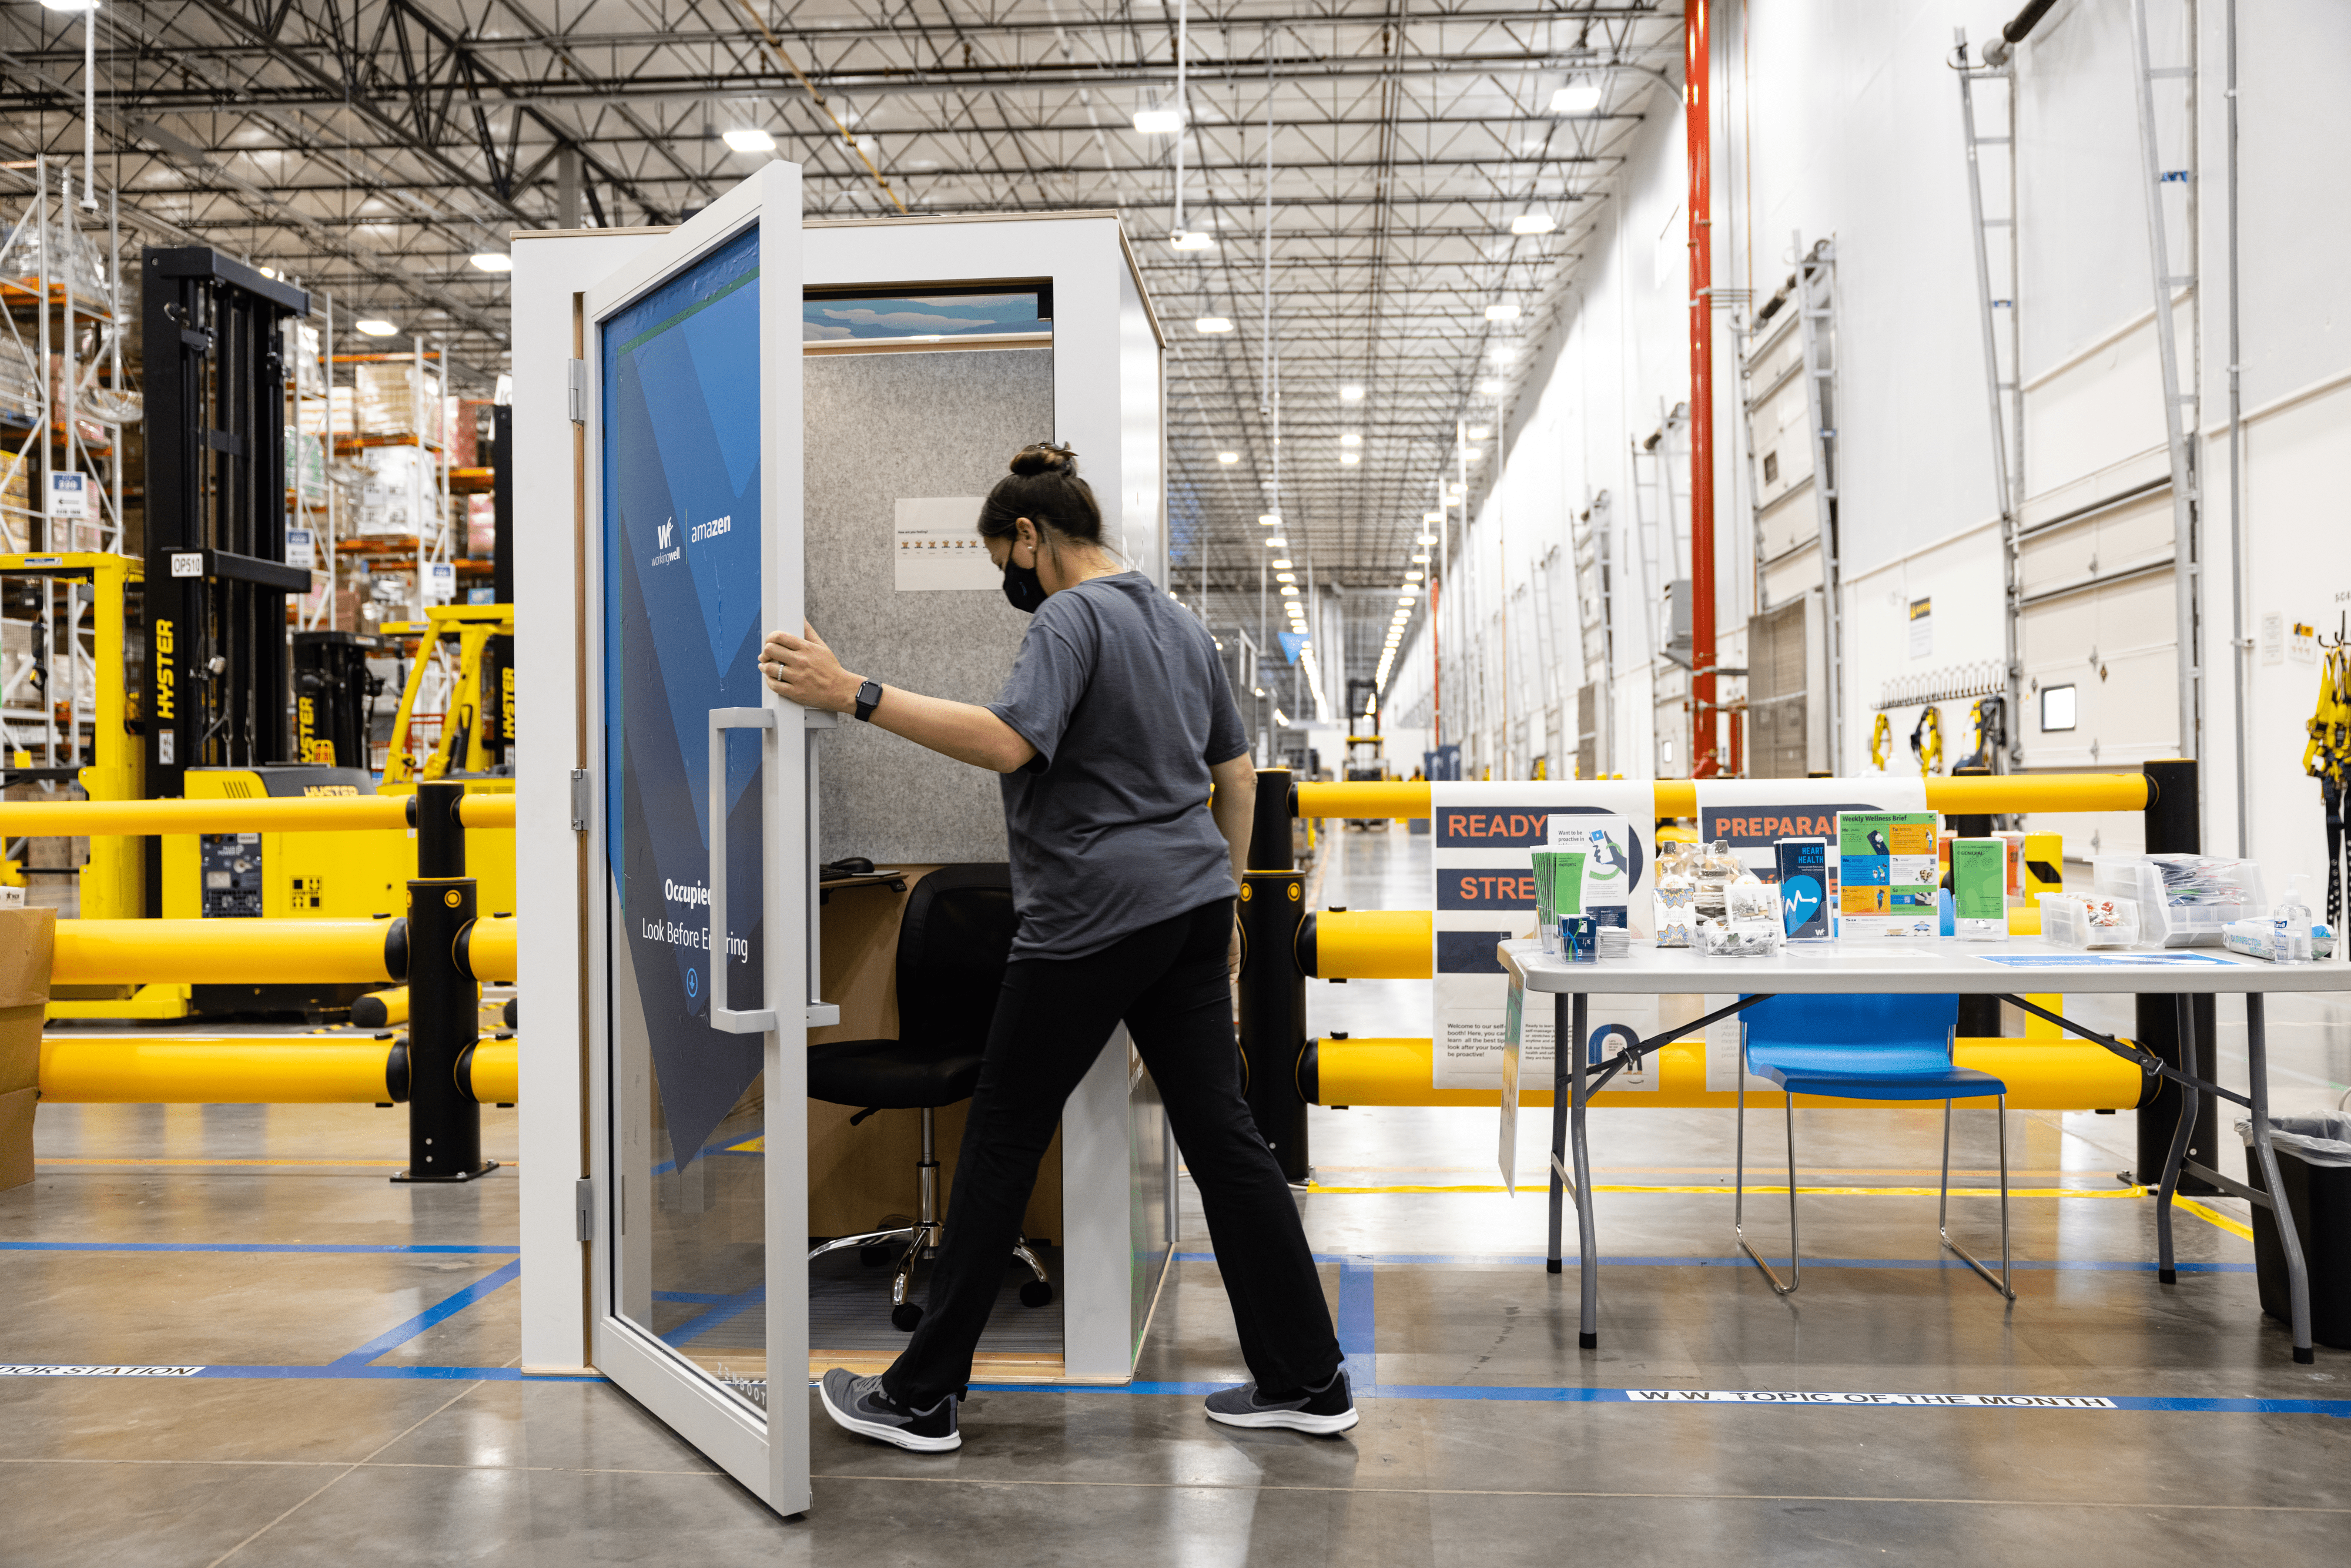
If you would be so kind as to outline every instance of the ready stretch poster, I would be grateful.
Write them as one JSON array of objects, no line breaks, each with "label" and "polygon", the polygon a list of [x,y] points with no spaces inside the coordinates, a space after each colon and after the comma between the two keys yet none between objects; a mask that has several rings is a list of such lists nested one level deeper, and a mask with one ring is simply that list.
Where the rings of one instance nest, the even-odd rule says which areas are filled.
[{"label": "ready stretch poster", "polygon": [[[708,869],[708,710],[763,704],[755,660],[761,632],[759,234],[756,226],[602,324],[600,336],[605,588],[609,857],[622,924],[614,963],[626,966],[646,1030],[674,1161],[684,1166],[762,1069],[762,1038],[712,1030]],[[754,731],[730,737],[726,772],[729,1006],[745,1010],[762,1005],[758,741]]]},{"label": "ready stretch poster", "polygon": [[[1648,781],[1432,782],[1433,1035],[1435,1041],[1433,1088],[1500,1090],[1510,997],[1509,978],[1494,955],[1499,941],[1533,935],[1537,920],[1532,852],[1552,845],[1552,818],[1557,814],[1582,815],[1622,829],[1629,922],[1636,936],[1650,935],[1650,841],[1655,794]],[[1528,998],[1524,1011],[1520,1060],[1531,1086],[1548,1083],[1552,1071],[1552,1009],[1548,998]],[[1590,1028],[1616,1020],[1653,1033],[1656,1008],[1647,998],[1593,1002]]]}]

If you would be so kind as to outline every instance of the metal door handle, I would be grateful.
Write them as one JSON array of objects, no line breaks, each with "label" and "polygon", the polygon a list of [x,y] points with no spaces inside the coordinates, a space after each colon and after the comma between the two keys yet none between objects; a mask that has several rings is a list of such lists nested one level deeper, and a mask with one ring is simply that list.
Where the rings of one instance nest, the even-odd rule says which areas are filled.
[{"label": "metal door handle", "polygon": [[776,728],[775,711],[763,707],[728,707],[708,710],[708,821],[709,952],[711,956],[711,1025],[720,1031],[742,1034],[760,1034],[778,1028],[775,1009],[737,1010],[728,1008],[726,832],[726,730]]}]

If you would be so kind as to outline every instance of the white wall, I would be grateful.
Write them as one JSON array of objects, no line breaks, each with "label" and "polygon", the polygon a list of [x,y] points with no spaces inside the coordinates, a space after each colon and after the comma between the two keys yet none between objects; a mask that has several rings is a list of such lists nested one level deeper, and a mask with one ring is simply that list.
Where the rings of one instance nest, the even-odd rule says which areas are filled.
[{"label": "white wall", "polygon": [[[2005,604],[1958,85],[1947,65],[1955,22],[1980,43],[2015,10],[2006,3],[1922,6],[1838,0],[1806,7],[1725,7],[1717,19],[1714,250],[1725,306],[1716,313],[1718,612],[1723,664],[1737,664],[1753,596],[1750,499],[1731,312],[1766,298],[1789,273],[1794,238],[1835,242],[1845,636],[1841,728],[1849,771],[1865,769],[1870,725],[1886,683],[2004,657]],[[1504,607],[1526,616],[1536,561],[1569,548],[1570,518],[1606,490],[1617,535],[1615,770],[1642,777],[1656,761],[1647,618],[1630,545],[1635,497],[1632,447],[1687,388],[1682,204],[1686,183],[1679,102],[1657,90],[1617,172],[1574,235],[1575,271],[1550,318],[1534,325],[1540,371],[1507,416],[1508,448],[1473,485],[1472,523],[1454,526],[1452,577],[1444,586],[1445,739],[1464,742],[1470,769],[1510,767],[1500,721]],[[2351,246],[2351,171],[2320,150],[2351,144],[2351,8],[2329,0],[2277,0],[2240,8],[2246,639],[2258,642],[2263,614],[2332,630],[2351,599],[2351,522],[2335,481],[2351,457],[2351,332],[2339,284]],[[2069,0],[2018,51],[2026,517],[2043,522],[2166,474],[2128,0]],[[2183,378],[2201,388],[2207,845],[2234,847],[2237,818],[2229,511],[2224,6],[2208,0],[2197,9],[2199,221],[2189,228],[2173,184],[2174,264],[2199,274],[2202,298],[2174,302]],[[2290,655],[2247,652],[2251,850],[2285,870],[2317,853],[2317,793],[2298,765],[2316,668]],[[1385,694],[1399,717],[1428,718],[1431,648],[1422,615]],[[2186,56],[2189,13],[2182,0],[2150,0],[2152,50],[2159,65]],[[1583,679],[1573,596],[1553,593],[1559,683],[1569,693]],[[2187,162],[2179,87],[2156,91],[2165,164]],[[1914,659],[1897,603],[1933,597],[1934,649]],[[1902,766],[1917,706],[1889,710]],[[1966,703],[1945,705],[1947,754],[1958,750]],[[2131,766],[2132,745],[2107,744],[2101,766]],[[2177,718],[2138,750],[2177,747]]]}]

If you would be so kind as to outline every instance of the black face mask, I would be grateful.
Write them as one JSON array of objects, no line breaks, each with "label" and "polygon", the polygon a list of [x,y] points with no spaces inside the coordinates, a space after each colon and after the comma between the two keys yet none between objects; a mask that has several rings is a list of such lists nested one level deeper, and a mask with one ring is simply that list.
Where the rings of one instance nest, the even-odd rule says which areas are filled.
[{"label": "black face mask", "polygon": [[1035,567],[1020,567],[1008,558],[1003,572],[1003,591],[1006,600],[1016,609],[1025,613],[1034,614],[1047,595]]}]

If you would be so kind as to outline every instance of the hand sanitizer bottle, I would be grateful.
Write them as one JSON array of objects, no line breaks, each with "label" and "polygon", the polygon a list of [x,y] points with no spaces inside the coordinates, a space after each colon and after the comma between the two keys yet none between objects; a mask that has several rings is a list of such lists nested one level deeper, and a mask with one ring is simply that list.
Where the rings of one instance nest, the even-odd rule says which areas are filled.
[{"label": "hand sanitizer bottle", "polygon": [[2301,891],[2306,878],[2298,874],[2290,877],[2287,893],[2273,910],[2276,963],[2313,961],[2313,914]]}]

